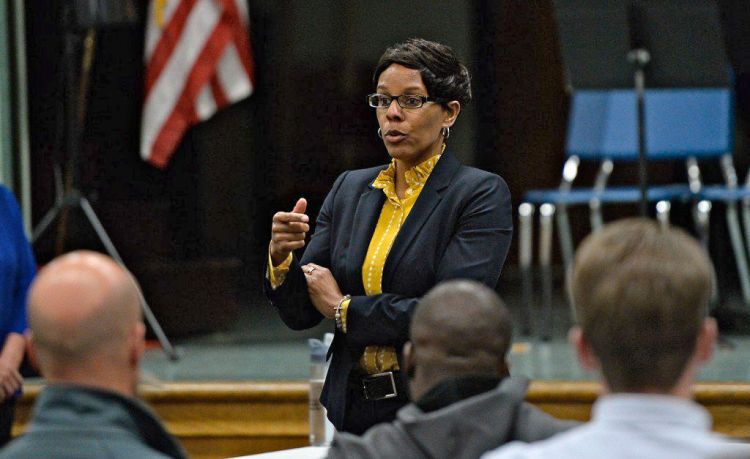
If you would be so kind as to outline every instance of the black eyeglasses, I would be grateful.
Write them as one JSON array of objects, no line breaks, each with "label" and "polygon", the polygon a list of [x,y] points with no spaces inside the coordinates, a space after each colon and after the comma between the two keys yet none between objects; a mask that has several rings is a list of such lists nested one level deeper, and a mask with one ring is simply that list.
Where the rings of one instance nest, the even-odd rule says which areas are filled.
[{"label": "black eyeglasses", "polygon": [[396,96],[391,96],[383,94],[374,93],[367,96],[368,106],[375,108],[381,108],[386,109],[390,107],[392,101],[396,100],[398,105],[402,108],[409,109],[420,108],[426,103],[440,103],[445,102],[445,99],[429,97],[428,96],[418,95],[404,94]]}]

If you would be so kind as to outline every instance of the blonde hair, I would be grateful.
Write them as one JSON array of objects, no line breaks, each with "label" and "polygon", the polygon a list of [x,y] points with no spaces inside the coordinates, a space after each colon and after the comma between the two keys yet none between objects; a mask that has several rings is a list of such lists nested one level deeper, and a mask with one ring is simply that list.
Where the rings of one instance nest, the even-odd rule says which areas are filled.
[{"label": "blonde hair", "polygon": [[651,220],[636,218],[619,221],[606,226],[602,231],[588,236],[580,246],[570,270],[569,290],[577,321],[582,330],[584,340],[589,344],[600,363],[603,376],[613,391],[625,392],[647,389],[668,390],[674,387],[695,350],[696,341],[707,313],[713,285],[713,266],[703,248],[683,230],[675,228],[663,229]]}]

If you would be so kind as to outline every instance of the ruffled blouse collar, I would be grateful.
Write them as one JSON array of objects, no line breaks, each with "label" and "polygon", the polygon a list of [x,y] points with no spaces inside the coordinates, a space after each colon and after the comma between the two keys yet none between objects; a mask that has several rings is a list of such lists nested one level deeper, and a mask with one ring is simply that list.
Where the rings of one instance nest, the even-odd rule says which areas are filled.
[{"label": "ruffled blouse collar", "polygon": [[[426,182],[442,155],[438,154],[407,170],[404,175],[408,187],[406,191],[405,199],[414,195],[423,188]],[[393,159],[387,169],[381,171],[373,183],[373,187],[378,188],[383,190],[389,200],[397,202],[399,201],[395,191],[395,178],[396,168],[395,159]]]}]

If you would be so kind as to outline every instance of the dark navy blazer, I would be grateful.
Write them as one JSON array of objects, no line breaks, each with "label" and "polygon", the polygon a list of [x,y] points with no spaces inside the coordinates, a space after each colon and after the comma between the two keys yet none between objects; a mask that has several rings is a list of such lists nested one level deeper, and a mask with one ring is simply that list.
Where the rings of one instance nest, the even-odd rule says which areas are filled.
[{"label": "dark navy blazer", "polygon": [[[347,311],[347,334],[337,331],[331,348],[332,358],[321,399],[334,426],[341,430],[344,420],[348,377],[367,345],[385,345],[395,347],[401,362],[401,348],[408,339],[410,318],[420,297],[442,280],[460,278],[474,279],[495,288],[510,245],[512,234],[512,214],[510,194],[505,181],[497,175],[461,164],[453,155],[446,151],[436,165],[394,242],[385,263],[381,294],[366,297],[362,280],[362,266],[385,199],[383,191],[372,186],[373,181],[386,166],[345,172],[337,178],[318,215],[315,230],[301,260],[294,259],[284,283],[275,291],[265,282],[266,295],[289,327],[296,330],[306,329],[317,325],[323,318],[310,301],[301,264],[314,263],[329,268],[343,293],[353,296]],[[406,394],[406,387],[400,387],[399,392]]]}]

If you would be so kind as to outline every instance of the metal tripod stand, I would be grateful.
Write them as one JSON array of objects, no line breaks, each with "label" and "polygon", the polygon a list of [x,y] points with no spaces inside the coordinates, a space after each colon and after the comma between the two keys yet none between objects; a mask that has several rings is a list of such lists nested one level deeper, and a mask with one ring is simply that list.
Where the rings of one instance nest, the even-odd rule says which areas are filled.
[{"label": "metal tripod stand", "polygon": [[[65,35],[63,52],[61,60],[64,83],[65,102],[59,115],[65,122],[65,146],[68,157],[67,164],[67,186],[63,187],[60,160],[54,162],[56,198],[54,206],[47,212],[33,231],[31,241],[33,245],[49,228],[54,221],[61,218],[60,227],[64,231],[67,211],[71,208],[80,208],[108,254],[118,263],[125,268],[124,262],[100,221],[86,196],[77,187],[77,179],[80,156],[82,129],[85,117],[86,99],[90,74],[94,51],[96,32],[92,26],[87,29],[83,41],[80,29],[76,27],[73,8],[69,6],[64,12]],[[163,350],[170,360],[175,361],[179,359],[178,353],[170,342],[142,294],[139,292],[141,306],[145,319],[155,334]],[[75,65],[77,52],[82,40],[83,46],[83,54],[80,69]]]}]

